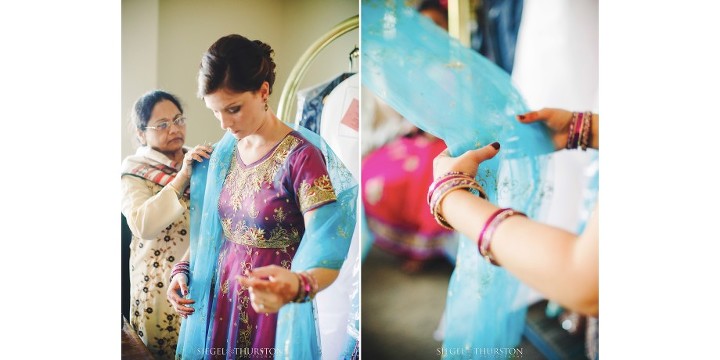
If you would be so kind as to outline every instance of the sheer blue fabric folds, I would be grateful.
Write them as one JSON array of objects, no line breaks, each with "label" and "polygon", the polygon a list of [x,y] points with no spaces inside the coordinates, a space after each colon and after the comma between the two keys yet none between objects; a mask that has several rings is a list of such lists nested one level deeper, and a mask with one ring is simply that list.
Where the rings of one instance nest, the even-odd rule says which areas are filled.
[{"label": "sheer blue fabric folds", "polygon": [[[522,125],[513,117],[528,110],[521,96],[511,83],[509,75],[474,51],[463,46],[414,10],[404,6],[402,1],[384,1],[362,0],[362,83],[418,127],[443,139],[454,156],[498,140],[501,144],[501,151],[493,160],[483,162],[479,168],[477,179],[486,190],[490,201],[502,207],[513,207],[538,220],[544,214],[543,201],[551,190],[548,174],[549,156],[553,149],[547,129],[541,124]],[[501,268],[493,266],[480,257],[475,242],[463,237],[460,241],[456,267],[450,282],[447,296],[445,337],[441,354],[448,359],[488,358],[488,348],[507,348],[516,346],[520,343],[527,307],[519,300],[521,286],[517,279]]]},{"label": "sheer blue fabric folds", "polygon": [[[205,357],[208,350],[206,344],[213,308],[213,288],[218,288],[216,272],[219,251],[223,241],[223,234],[218,212],[218,199],[232,159],[233,151],[237,141],[229,132],[215,146],[210,160],[194,165],[191,181],[190,230],[191,269],[189,298],[196,300],[194,313],[182,322],[178,344],[177,359],[196,359]],[[357,184],[351,174],[318,134],[301,127],[295,129],[322,151],[326,159],[328,171],[337,196],[337,201],[320,207],[312,212],[312,220],[306,224],[306,230],[292,264],[292,271],[300,271],[318,267],[340,269],[347,254],[356,222]],[[300,304],[289,304],[282,307],[279,313],[274,353],[275,359],[320,359],[320,349],[316,324],[315,307],[312,302]],[[230,350],[234,344],[227,344]]]}]

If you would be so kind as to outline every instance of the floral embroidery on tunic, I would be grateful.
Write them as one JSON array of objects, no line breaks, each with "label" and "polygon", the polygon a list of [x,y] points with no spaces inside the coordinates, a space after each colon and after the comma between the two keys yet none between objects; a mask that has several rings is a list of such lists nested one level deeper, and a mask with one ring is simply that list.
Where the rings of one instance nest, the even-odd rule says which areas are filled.
[{"label": "floral embroidery on tunic", "polygon": [[282,207],[280,207],[274,209],[274,213],[273,218],[274,218],[276,222],[281,223],[285,220],[286,216],[286,215],[284,212]]},{"label": "floral embroidery on tunic", "polygon": [[301,211],[304,212],[316,205],[334,200],[336,200],[336,195],[328,175],[324,175],[314,180],[313,185],[309,185],[304,179],[300,187],[298,196],[300,204]]},{"label": "floral embroidery on tunic", "polygon": [[[259,164],[243,171],[237,171],[237,161],[234,159],[231,166],[230,173],[227,178],[226,183],[232,190],[230,202],[236,211],[241,208],[242,201],[251,196],[259,192],[263,183],[272,183],[278,171],[284,163],[291,150],[301,143],[301,140],[293,136],[287,136],[275,149],[273,154]],[[237,157],[237,149],[234,156]]]},{"label": "floral embroidery on tunic", "polygon": [[[131,303],[129,323],[141,338],[156,359],[174,359],[180,325],[180,319],[165,296],[169,278],[173,265],[182,257],[189,245],[188,236],[189,212],[186,210],[178,220],[170,224],[158,234],[157,238],[149,241],[133,236],[131,244],[131,295]],[[156,195],[163,187],[146,180],[146,186]],[[187,208],[188,200],[184,197],[179,200]]]},{"label": "floral embroidery on tunic", "polygon": [[284,228],[279,224],[271,230],[269,236],[266,238],[266,231],[256,226],[248,226],[244,220],[239,223],[234,229],[231,229],[231,221],[222,220],[223,229],[227,239],[238,244],[251,246],[261,248],[282,248],[300,242],[301,238],[299,231],[294,227],[289,230]]}]

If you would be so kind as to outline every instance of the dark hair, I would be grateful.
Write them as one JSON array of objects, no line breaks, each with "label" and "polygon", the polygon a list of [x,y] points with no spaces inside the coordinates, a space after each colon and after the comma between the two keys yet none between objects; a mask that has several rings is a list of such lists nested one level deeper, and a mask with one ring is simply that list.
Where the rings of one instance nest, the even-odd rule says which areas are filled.
[{"label": "dark hair", "polygon": [[178,98],[170,93],[160,90],[155,90],[147,92],[143,95],[135,102],[131,116],[133,123],[138,130],[145,131],[153,110],[156,104],[164,100],[170,100],[183,114],[183,109]]},{"label": "dark hair", "polygon": [[258,40],[252,41],[240,35],[234,34],[219,38],[203,55],[200,66],[198,78],[198,96],[201,98],[222,88],[227,88],[235,92],[255,91],[259,90],[265,80],[269,83],[269,89],[271,94],[275,78],[275,63],[272,58],[274,51],[270,46]]},{"label": "dark hair", "polygon": [[441,13],[446,20],[448,19],[448,15],[447,2],[443,2],[438,0],[423,0],[417,8],[417,11],[420,12],[427,10],[435,10]]}]

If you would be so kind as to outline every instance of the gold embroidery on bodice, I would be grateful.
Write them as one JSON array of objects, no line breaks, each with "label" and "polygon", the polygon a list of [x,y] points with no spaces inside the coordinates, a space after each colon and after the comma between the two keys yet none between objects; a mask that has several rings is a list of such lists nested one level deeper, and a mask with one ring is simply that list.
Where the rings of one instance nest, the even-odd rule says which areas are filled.
[{"label": "gold embroidery on bodice", "polygon": [[238,169],[237,148],[235,149],[231,167],[225,185],[230,187],[231,191],[230,203],[235,211],[241,208],[243,200],[258,193],[261,189],[263,183],[272,183],[278,171],[285,162],[291,150],[303,142],[295,136],[287,135],[275,149],[272,154],[258,164],[246,169]]},{"label": "gold embroidery on bodice", "polygon": [[[236,149],[230,170],[227,177],[225,185],[230,191],[230,205],[235,212],[243,208],[243,202],[250,198],[249,204],[245,204],[247,214],[252,218],[257,218],[260,212],[255,206],[254,196],[260,192],[261,188],[272,184],[279,170],[287,160],[289,153],[303,141],[296,137],[288,134],[269,156],[258,164],[245,169],[239,168]],[[244,220],[235,220],[240,222],[233,226],[233,220],[229,218],[220,219],[226,239],[234,243],[262,248],[282,248],[300,242],[300,233],[294,226],[288,229],[282,226],[286,216],[286,211],[280,207],[274,209],[273,219],[278,223],[269,233],[264,229],[254,225],[250,225]]]}]

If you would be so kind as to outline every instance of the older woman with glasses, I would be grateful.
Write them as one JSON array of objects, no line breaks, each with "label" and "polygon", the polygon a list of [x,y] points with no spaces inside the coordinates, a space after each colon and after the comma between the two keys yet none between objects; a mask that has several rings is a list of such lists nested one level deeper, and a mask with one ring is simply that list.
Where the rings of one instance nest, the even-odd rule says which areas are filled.
[{"label": "older woman with glasses", "polygon": [[171,305],[164,296],[168,279],[174,264],[180,260],[189,248],[189,220],[188,216],[189,182],[193,161],[201,161],[210,157],[211,147],[200,145],[192,149],[184,147],[186,130],[186,122],[180,102],[174,95],[157,89],[141,96],[134,105],[132,117],[138,139],[141,144],[134,155],[126,157],[122,164],[121,184],[122,188],[122,211],[132,232],[130,263],[131,300],[130,323],[134,329],[155,357],[159,359],[174,358],[180,322]]}]

